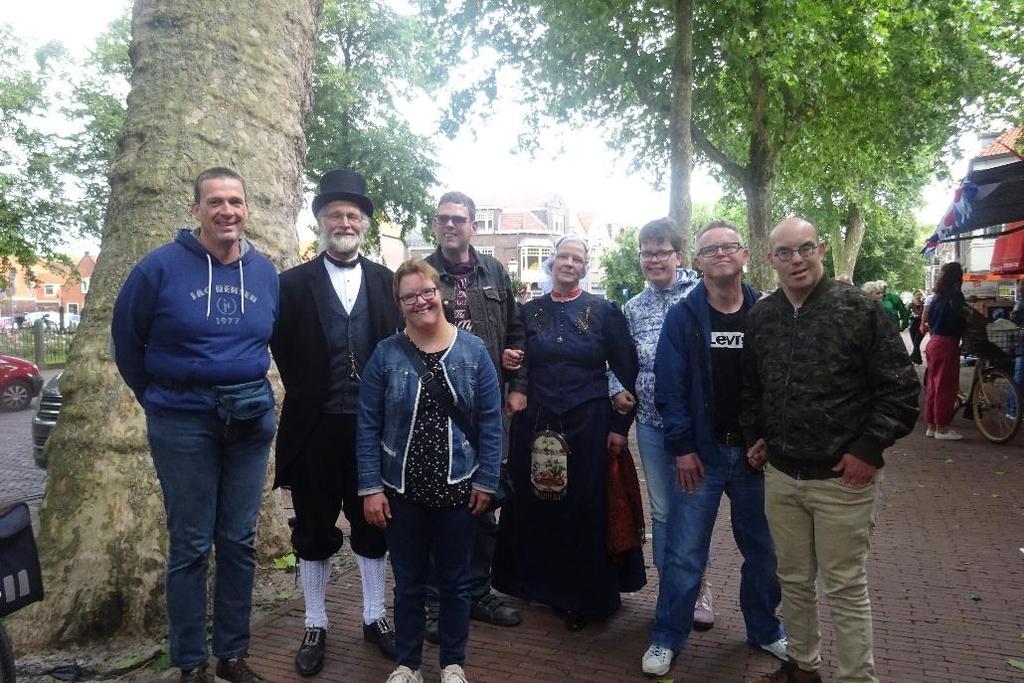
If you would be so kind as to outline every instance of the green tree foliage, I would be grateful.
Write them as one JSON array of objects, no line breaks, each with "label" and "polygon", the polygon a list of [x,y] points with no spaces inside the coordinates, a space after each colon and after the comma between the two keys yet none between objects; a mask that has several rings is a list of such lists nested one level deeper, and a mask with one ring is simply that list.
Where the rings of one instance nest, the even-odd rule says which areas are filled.
[{"label": "green tree foliage", "polygon": [[[308,149],[305,171],[308,189],[313,191],[324,172],[336,168],[350,168],[367,176],[369,194],[377,210],[375,219],[400,225],[403,235],[432,215],[436,165],[431,139],[414,133],[399,111],[398,102],[427,94],[443,84],[447,73],[418,18],[399,15],[381,1],[357,2],[353,0],[327,0],[320,19],[314,77],[314,107],[306,126]],[[85,231],[98,235],[109,195],[107,168],[116,151],[125,111],[125,98],[131,73],[129,58],[130,16],[127,12],[101,35],[83,67],[84,75],[73,89],[72,103],[64,113],[78,125],[62,158],[62,168],[77,177],[83,196],[76,204],[76,213]],[[368,245],[378,244],[379,237],[375,227],[368,236]]]},{"label": "green tree foliage", "polygon": [[63,108],[63,114],[79,128],[66,138],[59,163],[62,170],[75,179],[81,195],[74,205],[74,214],[82,232],[100,238],[110,189],[107,174],[110,161],[114,158],[125,115],[125,98],[128,92],[131,68],[128,54],[131,24],[130,13],[126,12],[111,23],[105,32],[100,35],[82,66],[81,75],[73,87],[70,104]]},{"label": "green tree foliage", "polygon": [[615,248],[605,253],[601,258],[601,265],[604,272],[603,281],[607,298],[622,303],[639,293],[645,287],[645,280],[639,263],[637,235],[637,228],[626,228],[615,238]]},{"label": "green tree foliage", "polygon": [[[868,208],[864,221],[872,226],[865,233],[856,267],[852,275],[854,283],[859,286],[869,281],[884,280],[895,291],[910,291],[924,286],[927,262],[920,254],[921,245],[934,228],[918,225],[910,213],[895,215],[880,207]],[[835,272],[833,251],[830,244],[826,254],[826,273]]]},{"label": "green tree foliage", "polygon": [[[309,149],[305,173],[312,188],[326,171],[344,167],[361,172],[368,178],[368,193],[377,208],[377,218],[401,226],[403,236],[417,225],[428,225],[435,209],[432,193],[436,181],[432,139],[415,133],[398,110],[398,101],[428,94],[444,82],[446,72],[435,57],[435,48],[417,18],[399,15],[380,1],[328,0],[325,4],[318,34],[317,60],[314,69],[314,108],[307,130]],[[369,236],[374,243],[379,237],[375,232]]]},{"label": "green tree foliage", "polygon": [[[841,212],[850,210],[846,187],[861,188],[859,197],[876,198],[893,187],[914,186],[920,169],[927,177],[934,165],[920,162],[916,151],[940,148],[968,113],[982,111],[992,96],[1020,90],[1020,3],[1015,0],[861,0],[850,2],[720,0],[696,5],[693,35],[693,142],[701,158],[713,164],[719,178],[745,195],[750,246],[755,254],[767,252],[767,231],[781,213],[773,204],[776,186],[799,179],[806,187],[821,187]],[[672,109],[672,59],[678,50],[673,3],[596,0],[509,2],[502,0],[421,0],[456,50],[467,44],[499,52],[498,65],[514,66],[524,78],[520,96],[532,107],[534,128],[545,114],[564,121],[589,120],[605,127],[612,145],[659,179],[671,159],[669,127]],[[877,174],[859,178],[857,165],[847,170],[845,153],[872,159],[872,170],[895,170],[895,178]],[[772,280],[766,261],[755,258],[751,265],[753,282],[765,286]],[[823,154],[835,169],[836,183],[820,178]],[[802,149],[801,160],[787,161],[792,149]],[[790,201],[786,211],[807,203]],[[898,142],[884,140],[893,131]]]},{"label": "green tree foliage", "polygon": [[9,287],[9,272],[18,267],[30,271],[40,260],[70,263],[56,250],[69,233],[65,221],[69,212],[64,202],[62,178],[54,165],[59,141],[56,135],[40,128],[40,118],[46,114],[48,82],[53,75],[53,64],[65,55],[59,44],[48,44],[36,51],[34,63],[27,65],[28,60],[11,28],[0,24],[0,290]]}]

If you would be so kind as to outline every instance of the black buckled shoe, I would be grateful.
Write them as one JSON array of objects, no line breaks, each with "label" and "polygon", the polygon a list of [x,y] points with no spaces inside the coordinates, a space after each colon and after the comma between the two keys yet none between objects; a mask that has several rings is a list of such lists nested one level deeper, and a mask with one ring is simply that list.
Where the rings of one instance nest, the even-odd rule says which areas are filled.
[{"label": "black buckled shoe", "polygon": [[230,683],[263,683],[264,679],[254,672],[247,664],[245,657],[236,657],[227,659],[219,659],[216,669],[216,676]]},{"label": "black buckled shoe", "polygon": [[326,646],[326,628],[306,627],[304,634],[304,638],[295,658],[295,667],[298,674],[305,677],[313,676],[320,672],[323,668]]},{"label": "black buckled shoe", "polygon": [[473,605],[470,618],[503,627],[511,627],[520,624],[522,620],[519,611],[504,604],[501,598],[493,593],[489,593]]},{"label": "black buckled shoe", "polygon": [[383,655],[390,661],[395,661],[397,657],[397,652],[394,635],[394,631],[386,617],[383,617],[369,624],[363,624],[363,633],[364,641],[376,644]]}]

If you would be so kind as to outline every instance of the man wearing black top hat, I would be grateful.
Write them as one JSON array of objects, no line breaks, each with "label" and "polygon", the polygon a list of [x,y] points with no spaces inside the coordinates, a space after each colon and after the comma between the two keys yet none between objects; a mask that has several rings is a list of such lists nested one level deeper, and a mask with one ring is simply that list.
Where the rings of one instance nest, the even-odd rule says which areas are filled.
[{"label": "man wearing black top hat", "polygon": [[366,196],[366,180],[356,172],[334,169],[323,176],[313,206],[324,251],[311,261],[280,273],[280,315],[270,345],[286,391],[277,439],[275,485],[291,488],[295,515],[292,540],[298,560],[305,602],[305,633],[294,663],[299,674],[310,677],[322,670],[328,622],[325,607],[325,591],[330,572],[330,557],[342,547],[343,535],[335,524],[342,509],[351,526],[350,543],[361,574],[363,598],[363,636],[391,660],[394,656],[394,635],[385,613],[386,544],[382,531],[366,522],[358,493],[355,451],[357,401],[361,370],[378,342],[397,331],[399,315],[392,293],[393,271],[359,256],[359,248],[373,212],[373,204]]}]

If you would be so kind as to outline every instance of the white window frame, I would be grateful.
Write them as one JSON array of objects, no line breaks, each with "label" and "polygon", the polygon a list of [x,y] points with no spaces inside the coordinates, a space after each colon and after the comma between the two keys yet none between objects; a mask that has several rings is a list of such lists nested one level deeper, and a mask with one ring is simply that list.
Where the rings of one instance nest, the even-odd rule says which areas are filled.
[{"label": "white window frame", "polygon": [[482,209],[476,211],[475,217],[477,224],[477,234],[490,234],[495,232],[495,213],[494,209]]},{"label": "white window frame", "polygon": [[81,290],[83,294],[88,293],[91,277],[83,277],[80,282],[81,286]]},{"label": "white window frame", "polygon": [[526,273],[532,271],[539,272],[544,261],[552,251],[552,247],[534,245],[520,247],[520,273]]},{"label": "white window frame", "polygon": [[59,293],[59,285],[50,283],[48,283],[43,285],[44,296],[57,296]]},{"label": "white window frame", "polygon": [[474,248],[479,254],[494,257],[495,255],[495,246],[478,246]]}]

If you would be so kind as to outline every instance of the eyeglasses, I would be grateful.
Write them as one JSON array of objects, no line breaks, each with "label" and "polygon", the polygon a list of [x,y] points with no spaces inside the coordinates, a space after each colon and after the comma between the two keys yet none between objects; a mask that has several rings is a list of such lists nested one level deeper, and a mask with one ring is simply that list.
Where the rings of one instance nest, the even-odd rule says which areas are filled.
[{"label": "eyeglasses", "polygon": [[709,258],[715,256],[719,251],[725,255],[732,255],[744,248],[740,242],[729,242],[711,245],[701,248],[697,253],[698,257],[705,258]]},{"label": "eyeglasses", "polygon": [[334,223],[340,222],[344,220],[351,224],[354,223],[361,223],[363,220],[363,215],[355,212],[332,212],[322,216],[325,220]]},{"label": "eyeglasses", "polygon": [[790,261],[795,253],[799,253],[802,258],[807,258],[818,249],[821,243],[811,242],[807,242],[795,249],[784,247],[777,248],[773,253],[774,257],[781,261]]},{"label": "eyeglasses", "polygon": [[648,251],[644,250],[639,252],[641,261],[664,261],[671,257],[672,255],[678,252],[674,250]]},{"label": "eyeglasses", "polygon": [[461,227],[469,221],[469,218],[465,216],[451,215],[439,214],[435,216],[434,220],[437,225],[442,226],[446,225],[450,221],[457,227]]},{"label": "eyeglasses", "polygon": [[422,290],[423,291],[403,295],[397,298],[403,305],[410,306],[415,304],[417,298],[422,298],[424,302],[430,301],[434,299],[438,291],[436,287]]}]

